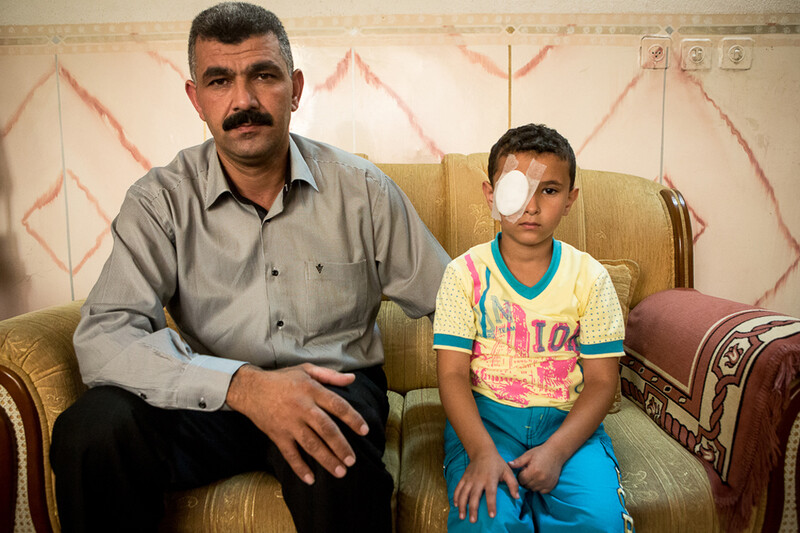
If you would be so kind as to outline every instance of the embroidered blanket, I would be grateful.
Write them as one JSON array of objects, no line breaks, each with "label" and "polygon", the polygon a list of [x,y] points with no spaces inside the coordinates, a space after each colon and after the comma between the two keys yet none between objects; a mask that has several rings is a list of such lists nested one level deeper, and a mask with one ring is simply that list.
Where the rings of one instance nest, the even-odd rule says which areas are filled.
[{"label": "embroidered blanket", "polygon": [[743,304],[708,296],[692,289],[673,289],[648,296],[630,312],[625,344],[626,354],[622,361],[622,392],[640,406],[658,425],[704,463],[718,508],[730,531],[738,531],[747,525],[753,508],[767,486],[768,474],[776,464],[779,456],[778,424],[788,400],[789,386],[800,368],[800,319]]}]

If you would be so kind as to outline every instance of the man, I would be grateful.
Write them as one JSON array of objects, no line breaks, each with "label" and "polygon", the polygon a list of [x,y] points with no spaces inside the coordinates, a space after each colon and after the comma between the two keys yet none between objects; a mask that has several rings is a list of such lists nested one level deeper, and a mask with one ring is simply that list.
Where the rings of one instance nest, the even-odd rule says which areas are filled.
[{"label": "man", "polygon": [[[181,152],[168,167],[154,169],[130,188],[112,228],[115,247],[86,302],[74,340],[83,379],[92,388],[55,421],[51,454],[63,531],[153,531],[163,513],[163,492],[202,485],[243,471],[271,471],[282,484],[284,497],[299,531],[388,531],[391,527],[390,502],[393,481],[381,462],[388,409],[381,340],[374,322],[383,292],[414,318],[432,314],[436,290],[448,258],[397,186],[372,164],[332,147],[288,133],[291,113],[297,109],[303,88],[303,73],[294,69],[288,39],[279,20],[264,8],[242,3],[224,3],[205,10],[194,20],[189,37],[189,60],[192,79],[186,82],[186,92],[214,139]],[[181,333],[167,328],[162,306],[167,306]]]}]

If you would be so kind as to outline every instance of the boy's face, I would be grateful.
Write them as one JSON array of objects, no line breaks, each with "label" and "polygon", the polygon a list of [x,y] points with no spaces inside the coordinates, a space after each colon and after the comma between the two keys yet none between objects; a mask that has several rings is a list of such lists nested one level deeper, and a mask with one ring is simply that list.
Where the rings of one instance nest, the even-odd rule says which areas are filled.
[{"label": "boy's face", "polygon": [[[550,153],[536,154],[532,152],[513,153],[518,162],[517,170],[525,173],[533,160],[547,167],[532,198],[517,221],[512,224],[505,215],[501,217],[501,226],[504,239],[527,246],[548,245],[562,217],[567,214],[578,195],[578,189],[570,189],[569,163]],[[494,189],[488,182],[484,182],[483,191],[490,209],[492,206]],[[507,156],[503,156],[498,161],[497,168],[503,170]],[[501,175],[501,170],[492,178],[495,185]]]}]

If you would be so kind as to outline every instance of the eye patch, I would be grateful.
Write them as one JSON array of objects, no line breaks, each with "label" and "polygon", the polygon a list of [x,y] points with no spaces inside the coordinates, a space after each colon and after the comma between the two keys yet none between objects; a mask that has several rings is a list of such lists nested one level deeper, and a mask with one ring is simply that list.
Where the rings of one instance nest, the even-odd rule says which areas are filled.
[{"label": "eye patch", "polygon": [[534,194],[545,171],[547,166],[532,159],[525,173],[517,169],[519,164],[513,153],[509,154],[506,159],[503,171],[495,183],[493,196],[492,217],[498,221],[504,216],[509,222],[514,223],[521,217]]}]

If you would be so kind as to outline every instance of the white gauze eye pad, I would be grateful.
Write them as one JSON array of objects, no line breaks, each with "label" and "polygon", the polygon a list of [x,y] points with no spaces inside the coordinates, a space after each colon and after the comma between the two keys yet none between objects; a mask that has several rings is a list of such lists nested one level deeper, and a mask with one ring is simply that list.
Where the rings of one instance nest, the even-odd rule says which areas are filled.
[{"label": "white gauze eye pad", "polygon": [[547,167],[534,159],[531,160],[525,174],[518,170],[518,162],[513,153],[509,154],[504,165],[504,168],[494,187],[492,207],[492,218],[499,220],[504,217],[513,224],[521,217],[536,191],[539,183]]},{"label": "white gauze eye pad", "polygon": [[503,179],[499,180],[494,192],[494,201],[500,214],[504,216],[509,216],[517,212],[524,207],[527,200],[529,185],[527,177],[520,170],[512,170],[503,176]]}]

